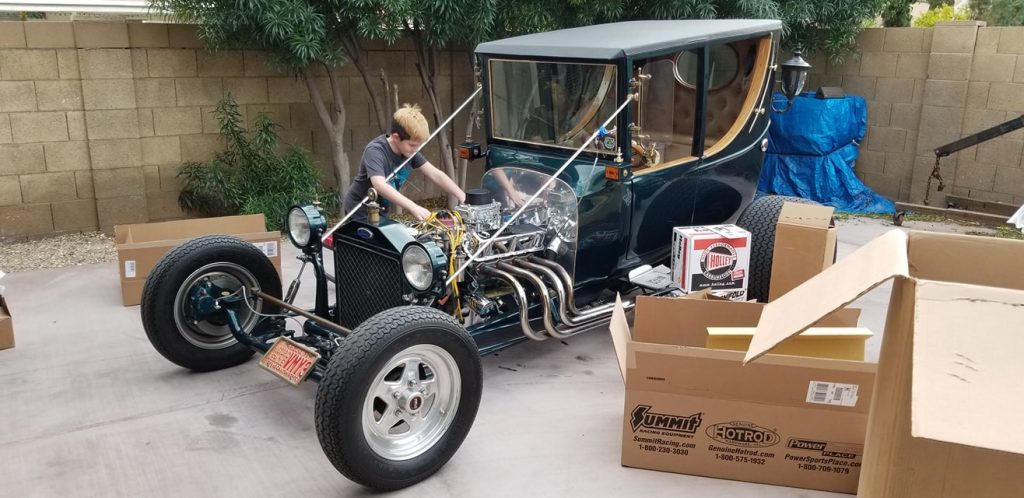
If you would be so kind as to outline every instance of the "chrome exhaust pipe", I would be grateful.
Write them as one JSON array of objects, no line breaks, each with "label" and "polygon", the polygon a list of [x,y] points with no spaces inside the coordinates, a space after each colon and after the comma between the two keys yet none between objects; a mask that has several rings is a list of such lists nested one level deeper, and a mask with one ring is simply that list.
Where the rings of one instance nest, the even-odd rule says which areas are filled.
[{"label": "chrome exhaust pipe", "polygon": [[517,303],[520,309],[520,325],[524,334],[531,339],[539,341],[545,340],[549,337],[542,332],[538,332],[533,329],[529,322],[528,311],[528,301],[525,289],[519,281],[510,273],[489,267],[483,267],[481,270],[486,273],[501,279],[510,285],[513,289]]},{"label": "chrome exhaust pipe", "polygon": [[573,327],[582,325],[601,317],[597,314],[572,315],[567,309],[566,305],[567,295],[564,283],[554,271],[546,266],[532,263],[523,259],[516,259],[511,262],[521,267],[526,270],[532,270],[544,274],[552,284],[558,297],[558,307],[561,320],[564,324]]},{"label": "chrome exhaust pipe", "polygon": [[566,307],[570,313],[581,319],[586,320],[609,313],[614,309],[614,303],[609,303],[585,310],[580,310],[575,306],[574,291],[574,285],[571,278],[565,268],[553,261],[531,255],[527,257],[528,261],[537,264],[544,266],[552,270],[561,278],[562,282],[566,289]]},{"label": "chrome exhaust pipe", "polygon": [[[544,327],[549,336],[561,339],[567,336],[558,330],[553,323],[550,302],[551,297],[547,287],[540,277],[527,270],[522,269],[504,261],[497,264],[498,268],[524,278],[532,283],[539,293],[542,307],[542,319]],[[521,314],[528,314],[528,307],[521,306]]]}]

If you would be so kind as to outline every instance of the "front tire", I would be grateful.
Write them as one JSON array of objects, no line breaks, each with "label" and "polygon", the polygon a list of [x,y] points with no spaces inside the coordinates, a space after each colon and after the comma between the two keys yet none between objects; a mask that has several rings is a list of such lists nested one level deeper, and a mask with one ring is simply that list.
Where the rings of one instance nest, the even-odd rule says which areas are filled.
[{"label": "front tire", "polygon": [[747,299],[754,299],[760,302],[768,302],[777,223],[783,206],[786,202],[805,204],[819,204],[813,201],[801,198],[776,195],[768,195],[756,199],[744,210],[735,224],[751,233],[751,247]]},{"label": "front tire", "polygon": [[482,392],[482,369],[477,347],[466,331],[450,316],[432,308],[417,306],[405,306],[385,310],[360,325],[342,343],[330,362],[317,390],[315,413],[316,430],[323,450],[336,469],[356,483],[378,490],[395,490],[415,484],[436,472],[452,457],[467,435],[475,419]]},{"label": "front tire", "polygon": [[[246,362],[255,352],[236,341],[228,326],[226,314],[221,312],[198,317],[195,302],[205,288],[218,290],[218,294],[248,292],[253,286],[277,298],[281,296],[280,276],[270,260],[252,244],[231,236],[213,235],[191,240],[171,250],[156,264],[144,284],[141,303],[141,317],[146,334],[155,349],[171,362],[194,371],[209,371],[226,368]],[[278,307],[250,295],[247,302],[236,303],[233,307],[244,330],[251,331],[262,318],[260,314],[278,313]]]}]

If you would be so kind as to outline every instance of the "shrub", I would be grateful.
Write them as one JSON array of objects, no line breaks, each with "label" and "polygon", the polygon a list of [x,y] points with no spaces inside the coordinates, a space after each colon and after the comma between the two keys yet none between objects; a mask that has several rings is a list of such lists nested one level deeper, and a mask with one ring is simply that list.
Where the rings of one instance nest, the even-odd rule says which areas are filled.
[{"label": "shrub", "polygon": [[278,152],[279,146],[278,126],[263,112],[254,119],[251,132],[245,127],[237,104],[229,93],[217,105],[214,111],[226,148],[209,161],[184,163],[178,175],[185,182],[178,200],[182,209],[191,213],[207,216],[265,213],[267,230],[281,230],[288,208],[296,204],[318,200],[329,214],[336,211],[338,206],[337,192],[327,188],[321,183],[318,172],[303,149],[290,147],[282,154]]},{"label": "shrub", "polygon": [[911,18],[911,9],[913,0],[886,0],[883,4],[881,13],[880,14],[883,20],[884,27],[906,27],[910,26]]},{"label": "shrub", "polygon": [[926,12],[920,17],[913,22],[914,27],[934,27],[937,22],[950,21],[962,21],[971,19],[971,14],[967,9],[955,10],[952,5],[944,5],[930,10]]}]

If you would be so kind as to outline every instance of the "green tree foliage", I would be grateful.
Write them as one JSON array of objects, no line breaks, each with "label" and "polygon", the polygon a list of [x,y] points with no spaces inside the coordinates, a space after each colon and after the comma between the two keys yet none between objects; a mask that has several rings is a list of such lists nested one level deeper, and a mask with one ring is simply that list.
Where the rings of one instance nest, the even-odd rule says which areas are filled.
[{"label": "green tree foliage", "polygon": [[969,0],[968,7],[975,19],[986,21],[990,25],[996,25],[987,19],[992,6],[993,0]]},{"label": "green tree foliage", "polygon": [[991,0],[991,6],[987,13],[982,18],[991,26],[1020,26],[1024,25],[1024,0]]},{"label": "green tree foliage", "polygon": [[944,5],[937,8],[927,11],[920,17],[914,21],[914,27],[933,27],[937,22],[946,21],[958,21],[969,20],[971,16],[970,12],[966,10],[954,10],[953,5]]},{"label": "green tree foliage", "polygon": [[910,26],[911,20],[911,7],[915,0],[885,0],[882,10],[881,15],[885,27],[906,27]]},{"label": "green tree foliage", "polygon": [[178,176],[183,179],[184,185],[179,197],[179,205],[187,212],[208,216],[265,213],[268,230],[280,230],[287,211],[292,205],[318,199],[322,202],[324,208],[332,212],[338,208],[337,193],[324,187],[305,152],[298,148],[290,147],[283,154],[279,153],[279,138],[276,132],[276,126],[267,115],[260,113],[254,120],[251,131],[245,128],[237,103],[228,95],[220,101],[214,110],[226,148],[208,162],[190,162],[183,165]]},{"label": "green tree foliage", "polygon": [[953,5],[953,0],[928,0],[929,10],[944,6],[945,5]]}]

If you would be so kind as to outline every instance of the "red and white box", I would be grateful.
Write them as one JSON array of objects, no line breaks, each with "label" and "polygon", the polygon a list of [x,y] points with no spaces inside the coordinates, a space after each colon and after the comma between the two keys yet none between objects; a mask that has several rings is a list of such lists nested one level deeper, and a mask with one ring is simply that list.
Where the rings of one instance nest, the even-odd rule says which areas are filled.
[{"label": "red and white box", "polygon": [[708,226],[676,227],[673,231],[673,240],[671,258],[672,277],[674,282],[687,293],[695,292],[704,289],[710,289],[713,294],[735,300],[745,300],[749,273],[750,249],[750,233],[735,225],[716,225]]}]

